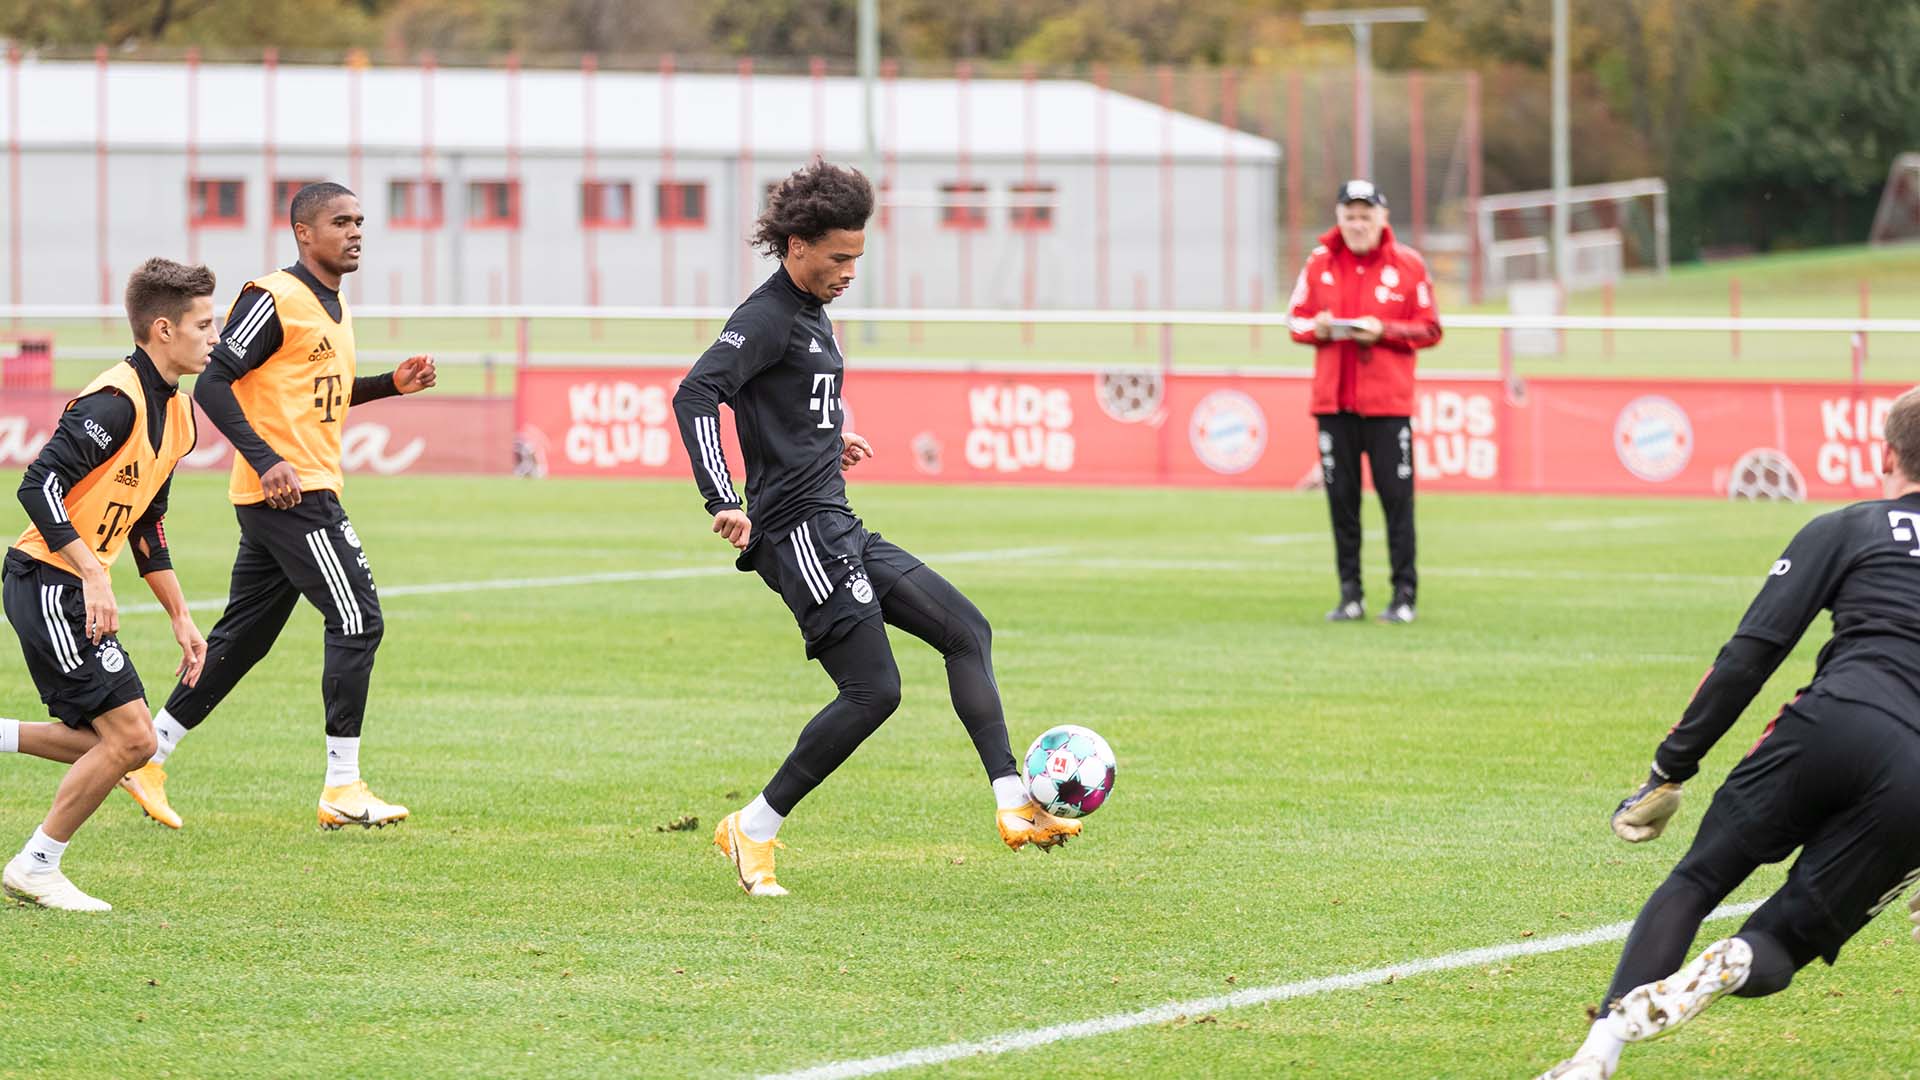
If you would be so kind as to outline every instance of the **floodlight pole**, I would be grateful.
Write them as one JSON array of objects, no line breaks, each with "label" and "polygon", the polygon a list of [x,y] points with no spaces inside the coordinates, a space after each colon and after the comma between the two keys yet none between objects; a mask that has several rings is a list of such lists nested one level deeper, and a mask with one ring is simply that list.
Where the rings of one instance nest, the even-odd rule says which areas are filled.
[{"label": "floodlight pole", "polygon": [[1353,34],[1356,54],[1355,91],[1355,147],[1354,176],[1371,179],[1373,174],[1373,139],[1372,135],[1371,54],[1372,26],[1379,23],[1417,23],[1426,21],[1426,9],[1418,7],[1329,10],[1306,12],[1302,23],[1307,26],[1346,25]]},{"label": "floodlight pole", "polygon": [[1556,282],[1564,299],[1572,279],[1572,263],[1570,245],[1568,190],[1571,183],[1570,156],[1568,51],[1568,0],[1552,0],[1551,115],[1551,179],[1554,198],[1551,226],[1551,238]]}]

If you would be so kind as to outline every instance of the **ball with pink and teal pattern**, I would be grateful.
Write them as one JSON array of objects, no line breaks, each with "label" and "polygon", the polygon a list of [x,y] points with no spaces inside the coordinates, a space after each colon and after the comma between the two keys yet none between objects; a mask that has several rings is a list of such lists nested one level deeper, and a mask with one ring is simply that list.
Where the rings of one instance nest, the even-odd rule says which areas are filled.
[{"label": "ball with pink and teal pattern", "polygon": [[1025,755],[1023,767],[1029,792],[1048,812],[1060,817],[1079,818],[1090,814],[1104,803],[1113,789],[1117,767],[1113,751],[1102,737],[1088,728],[1076,725],[1059,725],[1047,731],[1034,741]]}]

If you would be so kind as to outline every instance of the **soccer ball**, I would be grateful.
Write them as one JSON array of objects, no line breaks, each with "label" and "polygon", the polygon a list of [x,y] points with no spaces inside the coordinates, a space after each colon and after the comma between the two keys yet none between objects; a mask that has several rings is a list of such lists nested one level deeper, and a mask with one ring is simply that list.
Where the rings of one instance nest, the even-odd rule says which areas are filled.
[{"label": "soccer ball", "polygon": [[1043,733],[1030,747],[1024,759],[1024,769],[1029,794],[1050,813],[1063,818],[1079,818],[1090,814],[1102,805],[1113,789],[1117,767],[1113,752],[1102,737],[1088,728],[1075,725],[1059,725]]}]

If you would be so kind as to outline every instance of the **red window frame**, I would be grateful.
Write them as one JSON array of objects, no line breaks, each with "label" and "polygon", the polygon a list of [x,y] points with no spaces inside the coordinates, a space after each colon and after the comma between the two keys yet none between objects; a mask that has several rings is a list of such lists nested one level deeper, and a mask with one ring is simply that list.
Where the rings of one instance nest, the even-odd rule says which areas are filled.
[{"label": "red window frame", "polygon": [[299,190],[311,184],[320,182],[316,179],[292,179],[276,178],[272,187],[274,203],[271,209],[270,220],[286,223],[290,218],[292,200]]},{"label": "red window frame", "polygon": [[469,182],[467,226],[476,229],[511,229],[520,227],[520,185],[518,180],[477,180]]},{"label": "red window frame", "polygon": [[[583,228],[613,230],[633,228],[634,220],[633,183],[626,180],[584,180],[581,184],[581,220]],[[619,192],[620,206],[616,208],[620,212],[611,216],[607,213],[608,194]]]},{"label": "red window frame", "polygon": [[704,229],[707,221],[707,184],[703,181],[661,181],[656,184],[656,217],[658,228]]},{"label": "red window frame", "polygon": [[392,179],[389,183],[389,226],[399,228],[436,229],[444,226],[444,192],[442,180],[416,177]]},{"label": "red window frame", "polygon": [[189,180],[189,219],[192,226],[200,228],[240,228],[245,226],[245,181],[241,179],[210,178],[194,177]]},{"label": "red window frame", "polygon": [[942,183],[939,188],[942,198],[940,223],[943,228],[970,231],[984,230],[989,223],[985,203],[987,186],[984,182],[968,180]]},{"label": "red window frame", "polygon": [[1049,231],[1053,226],[1054,202],[1058,187],[1052,182],[1016,182],[1009,187],[1012,198],[1009,221],[1012,228],[1024,231]]}]

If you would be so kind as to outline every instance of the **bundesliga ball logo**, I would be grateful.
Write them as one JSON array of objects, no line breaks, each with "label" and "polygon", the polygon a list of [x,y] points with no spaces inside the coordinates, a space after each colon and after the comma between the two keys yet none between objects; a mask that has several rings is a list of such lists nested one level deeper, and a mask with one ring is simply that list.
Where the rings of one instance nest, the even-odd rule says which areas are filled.
[{"label": "bundesliga ball logo", "polygon": [[1112,750],[1101,736],[1087,728],[1075,725],[1059,725],[1045,732],[1031,745],[1023,761],[1029,793],[1050,813],[1062,818],[1081,818],[1099,808],[1111,793],[1118,768]]}]

